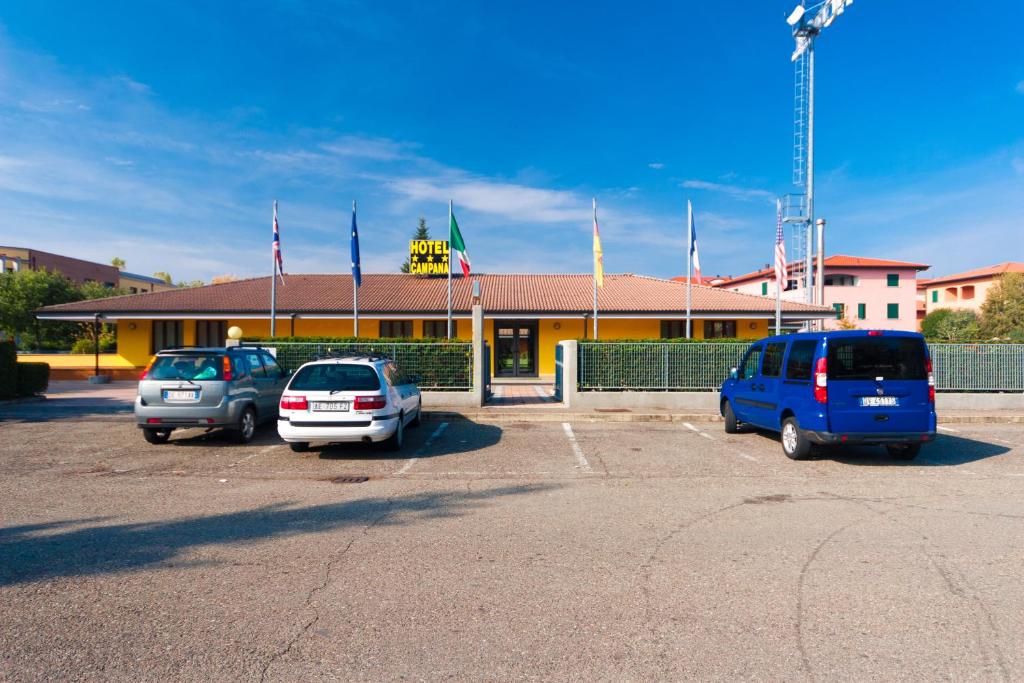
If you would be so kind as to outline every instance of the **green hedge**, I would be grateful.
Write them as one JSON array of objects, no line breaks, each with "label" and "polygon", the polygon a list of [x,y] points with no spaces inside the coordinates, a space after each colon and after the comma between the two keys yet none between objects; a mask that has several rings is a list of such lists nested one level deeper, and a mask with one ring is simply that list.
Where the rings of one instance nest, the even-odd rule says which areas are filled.
[{"label": "green hedge", "polygon": [[598,339],[598,340],[583,338],[576,340],[581,343],[598,344],[622,344],[626,343],[637,344],[652,344],[656,343],[679,344],[731,343],[740,344],[751,344],[760,339],[752,338],[748,339],[732,338],[710,339],[676,338],[658,339]]},{"label": "green hedge", "polygon": [[296,369],[305,363],[331,353],[354,353],[375,354],[391,358],[402,371],[422,377],[418,387],[425,390],[469,390],[472,386],[472,347],[468,340],[392,338],[316,337],[245,338],[246,343],[263,345],[276,348],[278,361],[286,368]]},{"label": "green hedge", "polygon": [[43,393],[47,390],[50,373],[50,365],[42,362],[23,362],[18,364],[17,371],[17,388],[19,396],[27,397]]},{"label": "green hedge", "polygon": [[0,399],[7,399],[14,398],[17,393],[17,352],[16,347],[13,341],[0,341]]}]

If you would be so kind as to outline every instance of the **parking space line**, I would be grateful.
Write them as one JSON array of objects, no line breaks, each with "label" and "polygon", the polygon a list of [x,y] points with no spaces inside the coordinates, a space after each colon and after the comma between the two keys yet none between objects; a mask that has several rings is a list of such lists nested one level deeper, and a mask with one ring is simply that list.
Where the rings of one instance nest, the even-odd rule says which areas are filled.
[{"label": "parking space line", "polygon": [[745,453],[736,453],[741,457],[750,460],[750,461],[759,462],[758,458],[755,457]]},{"label": "parking space line", "polygon": [[577,440],[570,424],[565,421],[562,425],[566,435],[572,447],[578,463],[578,467],[585,472],[592,473],[592,469],[583,452]]},{"label": "parking space line", "polygon": [[700,430],[690,423],[688,422],[683,422],[683,425],[690,430],[696,433],[700,433]]},{"label": "parking space line", "polygon": [[938,430],[944,431],[952,433],[959,433],[959,430],[942,425],[938,425]]},{"label": "parking space line", "polygon": [[437,428],[405,464],[396,472],[394,476],[400,476],[406,473],[418,460],[441,434],[445,431],[449,423],[443,421]]}]

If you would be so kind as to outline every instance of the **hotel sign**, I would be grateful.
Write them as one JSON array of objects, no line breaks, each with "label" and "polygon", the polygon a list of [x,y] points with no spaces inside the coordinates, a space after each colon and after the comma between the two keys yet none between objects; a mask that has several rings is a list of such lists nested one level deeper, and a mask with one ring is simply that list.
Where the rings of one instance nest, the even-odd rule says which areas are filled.
[{"label": "hotel sign", "polygon": [[447,275],[449,271],[449,249],[448,242],[444,240],[411,240],[409,256],[410,273],[424,275]]}]

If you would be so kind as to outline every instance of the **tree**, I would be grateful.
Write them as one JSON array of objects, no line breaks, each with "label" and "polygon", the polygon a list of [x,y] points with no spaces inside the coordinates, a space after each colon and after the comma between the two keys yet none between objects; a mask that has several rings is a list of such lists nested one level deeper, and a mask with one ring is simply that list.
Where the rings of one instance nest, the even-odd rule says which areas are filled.
[{"label": "tree", "polygon": [[953,343],[979,340],[982,335],[977,315],[973,311],[967,310],[938,309],[927,315],[922,321],[921,326],[922,332],[928,340]]},{"label": "tree", "polygon": [[[426,223],[425,217],[420,216],[417,228],[412,238],[414,240],[430,240],[429,229]],[[410,262],[408,256],[401,267],[401,273],[410,273]]]},{"label": "tree", "polygon": [[987,337],[1008,337],[1014,339],[1024,339],[1024,273],[1004,273],[989,291],[981,310],[981,327]]},{"label": "tree", "polygon": [[40,307],[80,300],[83,295],[71,280],[57,272],[42,270],[22,270],[0,274],[0,330],[17,340],[20,348],[34,350],[46,348],[67,348],[79,326],[74,323],[50,323],[43,326],[33,313]]},{"label": "tree", "polygon": [[192,280],[190,281],[180,281],[174,285],[180,288],[190,288],[201,287],[206,284],[201,280]]},{"label": "tree", "polygon": [[209,284],[218,284],[232,282],[242,279],[238,276],[233,274],[225,274],[223,275],[217,275],[212,277]]},{"label": "tree", "polygon": [[123,270],[126,266],[126,260],[116,256],[111,259],[111,264],[120,270]]},{"label": "tree", "polygon": [[164,271],[159,271],[154,273],[153,272],[153,276],[162,280],[168,284],[173,284],[173,279],[170,274]]}]

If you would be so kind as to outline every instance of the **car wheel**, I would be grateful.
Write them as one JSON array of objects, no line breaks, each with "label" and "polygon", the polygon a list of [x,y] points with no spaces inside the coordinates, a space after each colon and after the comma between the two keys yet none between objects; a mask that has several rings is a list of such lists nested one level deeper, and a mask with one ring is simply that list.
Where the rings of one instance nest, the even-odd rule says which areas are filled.
[{"label": "car wheel", "polygon": [[143,435],[146,441],[151,444],[164,444],[169,440],[171,433],[171,429],[143,429]]},{"label": "car wheel", "polygon": [[809,455],[811,448],[811,444],[802,433],[795,418],[789,417],[783,421],[781,435],[781,441],[785,455],[791,459],[796,460],[804,459]]},{"label": "car wheel", "polygon": [[724,431],[728,434],[734,434],[739,432],[739,424],[729,401],[724,401],[722,412],[724,419]]},{"label": "car wheel", "polygon": [[309,442],[290,442],[289,446],[292,451],[298,453],[303,453],[308,451],[309,447]]},{"label": "car wheel", "polygon": [[404,441],[404,414],[399,414],[397,425],[393,434],[383,442],[386,450],[391,451],[400,451]]},{"label": "car wheel", "polygon": [[886,448],[889,454],[894,458],[900,460],[913,460],[919,453],[921,449],[921,443],[903,443],[899,444],[887,444]]},{"label": "car wheel", "polygon": [[242,444],[250,442],[255,434],[256,426],[256,415],[255,411],[252,407],[248,407],[243,410],[237,427],[233,429],[234,442]]},{"label": "car wheel", "polygon": [[422,398],[418,403],[416,411],[415,416],[410,422],[410,427],[415,428],[421,426],[422,414]]}]

